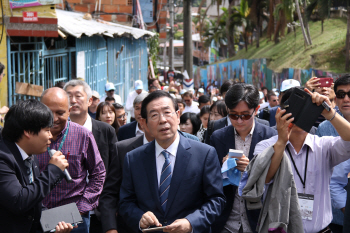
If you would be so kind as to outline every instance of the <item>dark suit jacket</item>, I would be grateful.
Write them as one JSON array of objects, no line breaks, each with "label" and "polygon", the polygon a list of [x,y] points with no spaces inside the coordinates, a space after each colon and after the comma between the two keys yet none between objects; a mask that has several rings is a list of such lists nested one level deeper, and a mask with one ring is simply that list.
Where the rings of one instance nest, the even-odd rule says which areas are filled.
[{"label": "dark suit jacket", "polygon": [[132,138],[136,136],[136,132],[137,121],[134,121],[132,122],[120,127],[118,133],[118,140],[121,141],[127,139]]},{"label": "dark suit jacket", "polygon": [[50,164],[41,174],[38,165],[38,161],[35,154],[33,166],[34,180],[33,184],[29,185],[29,180],[26,172],[27,170],[22,157],[15,143],[1,139],[0,144],[0,226],[1,224],[0,233],[36,233],[36,229],[41,229],[39,222],[41,217],[42,201],[56,185],[59,182],[64,178],[64,173],[56,166]]},{"label": "dark suit jacket", "polygon": [[[143,145],[143,135],[136,137],[117,142],[117,155],[112,161],[109,172],[108,172],[104,186],[99,202],[99,209],[101,213],[101,220],[102,224],[103,232],[105,232],[111,229],[117,229],[119,233],[128,233],[132,231],[118,214],[116,218],[116,214],[118,210],[119,195],[122,178],[122,170],[124,162],[125,155],[129,152]],[[178,131],[181,134],[186,137],[194,140],[199,139],[190,134],[185,133]]]},{"label": "dark suit jacket", "polygon": [[[228,116],[225,117],[220,119],[213,122],[213,129],[210,129],[211,132],[213,132],[217,130],[225,127],[229,125],[227,125],[227,120]],[[264,125],[269,126],[269,122],[263,119],[255,118],[255,120]],[[210,145],[210,138],[212,134],[209,135],[208,132],[205,136],[205,143],[209,145]],[[206,131],[209,131],[209,127],[208,130]]]},{"label": "dark suit jacket", "polygon": [[188,139],[181,135],[177,152],[175,166],[173,171],[166,210],[162,209],[159,198],[156,166],[155,149],[155,141],[142,146],[128,153],[125,158],[123,169],[123,179],[120,191],[120,200],[119,213],[131,229],[135,232],[139,232],[139,222],[143,214],[148,211],[152,211],[163,226],[169,225],[177,219],[187,218],[191,224],[194,232],[212,232],[210,226],[221,213],[225,202],[225,198],[222,192],[222,180],[219,163],[215,149],[205,144]]},{"label": "dark suit jacket", "polygon": [[[218,130],[213,133],[210,140],[212,145],[217,151],[220,164],[222,165],[223,156],[224,158],[228,153],[230,149],[235,149],[235,138],[234,129],[232,125]],[[221,232],[225,225],[232,210],[235,195],[237,187],[232,185],[224,186],[224,193],[226,197],[227,202],[223,212],[219,218],[215,222],[212,226],[213,232]],[[255,128],[253,132],[251,145],[248,157],[250,161],[255,156],[253,155],[255,148],[256,144],[263,140],[267,139],[275,135],[277,135],[277,131],[256,121],[255,122]],[[247,214],[248,218],[251,228],[251,230],[255,232],[256,226],[259,218],[260,210],[247,210]]]},{"label": "dark suit jacket", "polygon": [[114,156],[116,156],[117,151],[116,144],[118,140],[117,139],[115,129],[107,123],[95,120],[96,119],[91,119],[92,121],[92,133],[95,139],[97,146],[106,169],[106,174]]},{"label": "dark suit jacket", "polygon": [[143,135],[136,137],[117,142],[117,154],[112,161],[109,171],[107,175],[103,190],[100,197],[99,204],[99,210],[101,213],[101,221],[102,225],[103,233],[111,229],[117,229],[119,233],[127,233],[133,231],[128,227],[119,214],[116,216],[117,211],[118,213],[119,196],[120,188],[122,180],[122,167],[124,160],[126,154],[134,149],[139,147],[143,145]]}]

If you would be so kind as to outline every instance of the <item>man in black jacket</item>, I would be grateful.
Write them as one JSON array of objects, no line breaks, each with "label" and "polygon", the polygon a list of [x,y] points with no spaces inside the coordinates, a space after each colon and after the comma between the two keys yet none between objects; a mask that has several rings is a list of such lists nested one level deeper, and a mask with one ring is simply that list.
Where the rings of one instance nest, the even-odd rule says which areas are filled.
[{"label": "man in black jacket", "polygon": [[[5,118],[6,122],[2,132],[2,139],[0,139],[0,221],[1,228],[0,232],[13,233],[36,233],[40,228],[40,221],[42,205],[42,201],[56,185],[59,182],[65,177],[63,171],[69,164],[61,152],[57,152],[53,155],[44,171],[40,173],[37,159],[35,155],[46,151],[51,142],[52,135],[50,131],[53,121],[51,110],[41,103],[36,100],[27,100],[11,107]],[[73,228],[69,225],[60,223],[60,226],[56,228],[56,232],[68,232]],[[61,231],[60,227],[64,227],[66,229]]]}]

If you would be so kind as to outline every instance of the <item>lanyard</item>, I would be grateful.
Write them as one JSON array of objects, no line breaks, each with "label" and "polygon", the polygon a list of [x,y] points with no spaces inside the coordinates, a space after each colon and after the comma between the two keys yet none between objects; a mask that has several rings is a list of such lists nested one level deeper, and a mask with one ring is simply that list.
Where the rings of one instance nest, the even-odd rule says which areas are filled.
[{"label": "lanyard", "polygon": [[[65,142],[69,129],[69,125],[70,121],[68,121],[67,124],[67,128],[62,140],[59,146],[58,151],[62,151],[61,150],[63,146],[64,141]],[[50,150],[51,150],[50,147],[49,145],[47,149]]]},{"label": "lanyard", "polygon": [[301,181],[303,185],[304,193],[305,193],[306,176],[307,172],[308,157],[309,151],[309,147],[307,147],[307,151],[305,165],[304,180],[302,179],[300,174],[295,164],[295,162],[291,154],[290,150],[288,146],[286,146],[288,152],[292,161],[294,167],[296,171],[298,176],[299,176],[300,180]]}]

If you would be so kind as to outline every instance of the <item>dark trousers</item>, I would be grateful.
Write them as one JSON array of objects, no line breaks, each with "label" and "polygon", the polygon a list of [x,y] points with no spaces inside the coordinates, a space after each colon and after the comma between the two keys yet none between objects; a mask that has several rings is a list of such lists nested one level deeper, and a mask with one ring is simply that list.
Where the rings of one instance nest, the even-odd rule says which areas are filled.
[{"label": "dark trousers", "polygon": [[93,215],[90,215],[90,232],[88,233],[102,233],[102,226],[101,221],[97,218],[95,214],[91,214]]}]

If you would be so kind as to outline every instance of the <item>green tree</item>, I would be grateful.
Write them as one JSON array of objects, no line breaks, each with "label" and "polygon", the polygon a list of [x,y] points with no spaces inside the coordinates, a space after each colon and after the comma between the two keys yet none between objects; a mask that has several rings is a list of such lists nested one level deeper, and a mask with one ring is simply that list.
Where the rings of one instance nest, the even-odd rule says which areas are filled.
[{"label": "green tree", "polygon": [[317,14],[318,16],[321,20],[321,31],[323,34],[324,28],[324,20],[328,18],[330,14],[331,2],[328,0],[311,0],[310,4],[308,5],[306,9],[306,13],[307,19],[310,19],[311,15],[316,12],[315,10],[317,9]]},{"label": "green tree", "polygon": [[[147,46],[149,50],[149,55],[150,59],[151,59],[155,74],[158,73],[157,68],[157,60],[159,52],[159,35],[157,32],[156,35],[147,39]],[[150,65],[149,63],[148,66]]]}]

